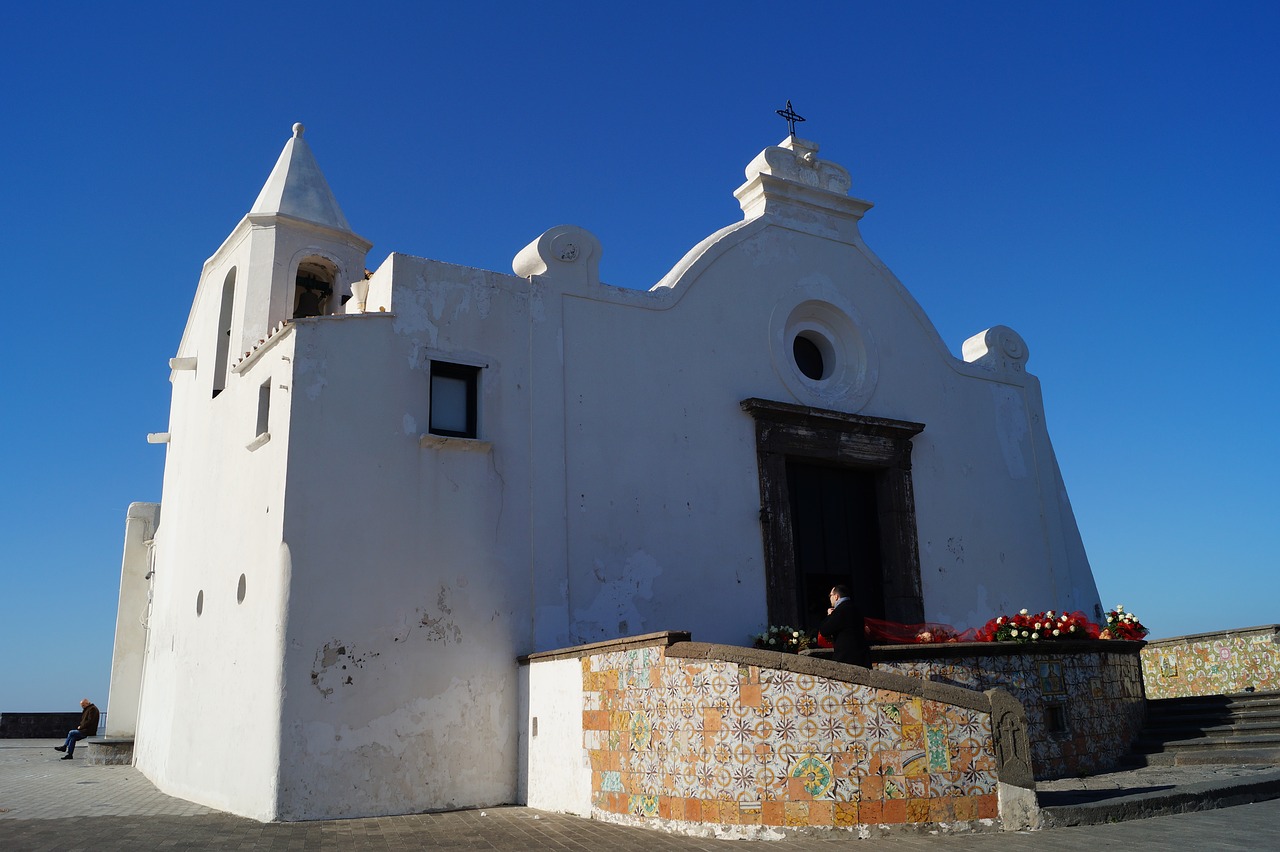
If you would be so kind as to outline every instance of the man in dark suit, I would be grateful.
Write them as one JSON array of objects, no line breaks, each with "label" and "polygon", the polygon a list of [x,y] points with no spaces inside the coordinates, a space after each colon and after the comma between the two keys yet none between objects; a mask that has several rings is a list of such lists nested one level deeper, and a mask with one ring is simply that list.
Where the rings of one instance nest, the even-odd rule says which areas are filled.
[{"label": "man in dark suit", "polygon": [[866,667],[870,667],[869,650],[863,614],[852,599],[846,586],[836,584],[829,593],[831,605],[828,614],[819,627],[819,632],[834,645],[834,660]]}]

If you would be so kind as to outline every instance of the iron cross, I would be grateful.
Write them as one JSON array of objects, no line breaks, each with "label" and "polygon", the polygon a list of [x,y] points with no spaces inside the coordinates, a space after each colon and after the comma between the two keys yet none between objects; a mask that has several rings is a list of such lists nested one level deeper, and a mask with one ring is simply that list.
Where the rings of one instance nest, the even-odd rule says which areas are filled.
[{"label": "iron cross", "polygon": [[796,122],[803,122],[807,120],[793,110],[791,101],[788,99],[785,109],[775,110],[775,112],[787,121],[789,130],[789,136],[795,136],[795,126]]}]

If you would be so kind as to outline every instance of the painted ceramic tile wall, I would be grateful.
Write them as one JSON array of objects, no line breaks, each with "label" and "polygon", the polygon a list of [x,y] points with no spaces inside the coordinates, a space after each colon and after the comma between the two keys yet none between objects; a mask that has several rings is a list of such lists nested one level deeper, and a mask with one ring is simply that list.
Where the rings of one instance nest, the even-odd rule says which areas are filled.
[{"label": "painted ceramic tile wall", "polygon": [[998,816],[997,779],[990,714],[911,695],[784,670],[723,661],[668,658],[662,648],[642,648],[583,657],[584,741],[592,768],[593,816],[626,815],[684,823],[740,826],[845,827],[860,825],[994,820]]},{"label": "painted ceramic tile wall", "polygon": [[1149,642],[1141,656],[1148,697],[1152,699],[1237,693],[1252,689],[1256,691],[1280,691],[1280,625],[1266,625],[1260,627],[1185,636]]},{"label": "painted ceramic tile wall", "polygon": [[1034,769],[1037,780],[1096,773],[1113,768],[1130,749],[1141,728],[1144,719],[1142,674],[1137,653],[1098,652],[1040,653],[979,655],[949,658],[876,662],[875,670],[890,671],[977,690],[1003,687],[1021,702],[1027,713]]}]

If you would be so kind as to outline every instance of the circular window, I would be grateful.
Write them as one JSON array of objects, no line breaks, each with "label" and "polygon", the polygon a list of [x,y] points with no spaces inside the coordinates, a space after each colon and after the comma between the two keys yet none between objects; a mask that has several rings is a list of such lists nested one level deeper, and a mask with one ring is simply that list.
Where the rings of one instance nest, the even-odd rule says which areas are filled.
[{"label": "circular window", "polygon": [[802,374],[808,378],[817,381],[821,380],[827,377],[829,373],[828,366],[830,362],[830,356],[824,356],[824,348],[830,353],[831,345],[824,337],[812,331],[806,331],[795,336],[793,343],[793,355],[796,365]]},{"label": "circular window", "polygon": [[774,365],[778,376],[799,402],[806,405],[856,412],[869,401],[876,385],[877,371],[875,347],[854,306],[830,285],[805,284],[794,289],[779,300],[770,321]]},{"label": "circular window", "polygon": [[203,609],[203,592],[201,589],[198,593],[196,603],[196,610],[197,616],[201,616]]},{"label": "circular window", "polygon": [[242,573],[239,578],[237,590],[237,603],[243,603],[246,593],[247,585],[246,576]]}]

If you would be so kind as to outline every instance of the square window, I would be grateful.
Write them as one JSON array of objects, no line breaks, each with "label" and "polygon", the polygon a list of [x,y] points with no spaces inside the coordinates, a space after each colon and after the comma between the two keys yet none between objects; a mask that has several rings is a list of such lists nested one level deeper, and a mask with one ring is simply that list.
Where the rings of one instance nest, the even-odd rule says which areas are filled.
[{"label": "square window", "polygon": [[1045,706],[1045,720],[1047,732],[1053,734],[1063,734],[1069,732],[1067,715],[1065,705],[1059,704],[1049,704]]},{"label": "square window", "polygon": [[477,396],[479,372],[480,368],[439,361],[431,361],[430,407],[430,432],[441,436],[472,438],[477,438]]}]

